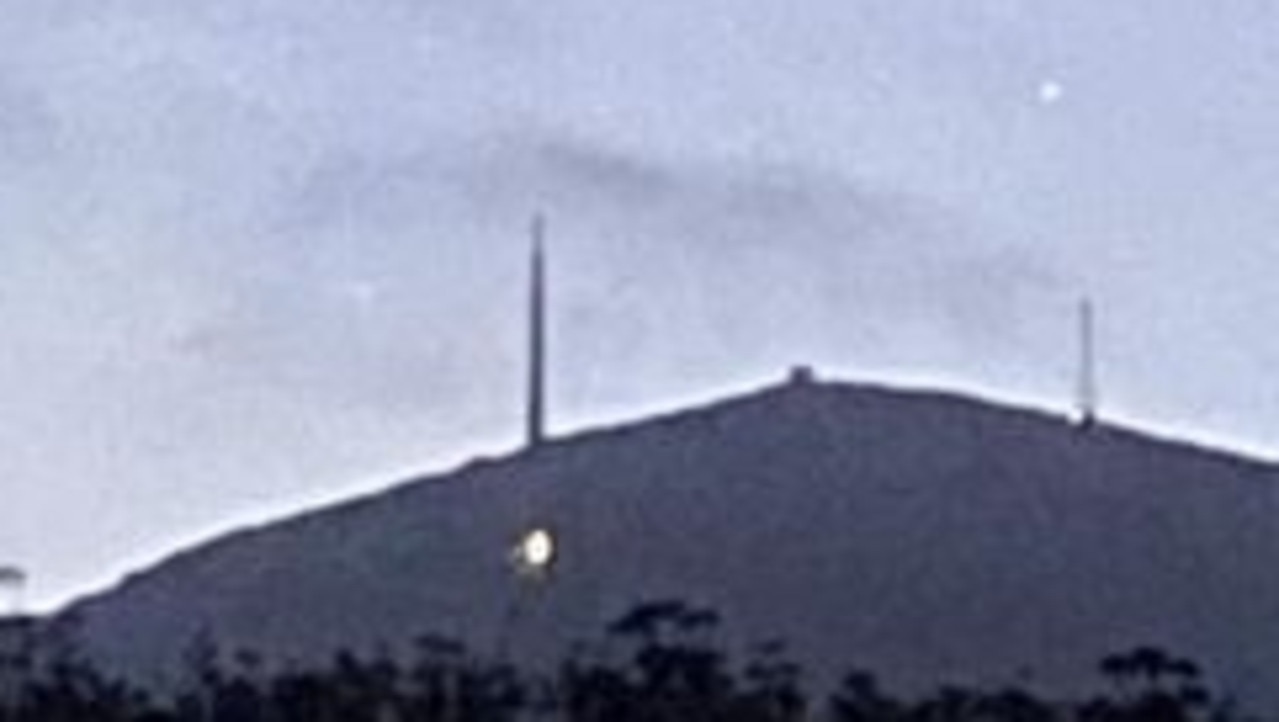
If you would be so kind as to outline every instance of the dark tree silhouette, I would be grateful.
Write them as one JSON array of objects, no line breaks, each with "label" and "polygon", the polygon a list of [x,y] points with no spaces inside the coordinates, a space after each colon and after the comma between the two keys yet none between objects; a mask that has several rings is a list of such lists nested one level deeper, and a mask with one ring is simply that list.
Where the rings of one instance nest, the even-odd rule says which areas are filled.
[{"label": "dark tree silhouette", "polygon": [[1233,702],[1212,692],[1198,664],[1149,645],[1103,658],[1097,665],[1105,684],[1099,695],[1083,700],[1045,700],[1019,687],[988,690],[947,685],[923,696],[907,698],[886,693],[870,672],[851,671],[815,714],[810,707],[800,667],[790,660],[780,640],[755,646],[742,664],[733,664],[718,643],[721,620],[716,612],[675,599],[640,604],[608,626],[602,644],[584,647],[564,662],[552,677],[477,657],[459,642],[434,636],[420,637],[402,657],[385,648],[367,656],[341,650],[323,665],[271,667],[259,654],[241,650],[226,660],[209,633],[198,634],[189,649],[179,691],[162,701],[125,682],[111,678],[89,664],[62,629],[43,650],[23,646],[1,651],[0,722],[511,722],[528,719],[569,722],[1015,722],[1232,722],[1244,719]]},{"label": "dark tree silhouette", "polygon": [[857,670],[849,673],[845,676],[839,688],[832,696],[829,703],[830,715],[835,722],[897,722],[905,718],[905,711],[901,703],[885,694],[881,689],[875,676],[869,672]]},{"label": "dark tree silhouette", "polygon": [[802,686],[802,673],[800,667],[787,659],[785,643],[779,640],[773,640],[754,647],[753,653],[744,670],[744,685],[734,718],[743,722],[798,722],[806,717],[808,702]]},{"label": "dark tree silhouette", "polygon": [[1104,657],[1099,664],[1099,671],[1111,682],[1111,693],[1096,698],[1081,706],[1078,715],[1081,722],[1191,722],[1197,720],[1220,719],[1231,714],[1225,704],[1216,700],[1203,680],[1200,668],[1191,660],[1174,656],[1157,647],[1141,646],[1129,651]]}]

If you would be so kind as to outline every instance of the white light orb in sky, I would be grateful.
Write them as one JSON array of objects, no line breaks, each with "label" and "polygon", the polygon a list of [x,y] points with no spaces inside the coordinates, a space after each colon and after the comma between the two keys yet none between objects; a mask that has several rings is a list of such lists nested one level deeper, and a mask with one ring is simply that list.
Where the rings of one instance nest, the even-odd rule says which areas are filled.
[{"label": "white light orb in sky", "polygon": [[1040,104],[1047,106],[1053,105],[1061,101],[1065,92],[1064,86],[1058,81],[1049,79],[1040,82],[1037,91],[1037,97]]}]

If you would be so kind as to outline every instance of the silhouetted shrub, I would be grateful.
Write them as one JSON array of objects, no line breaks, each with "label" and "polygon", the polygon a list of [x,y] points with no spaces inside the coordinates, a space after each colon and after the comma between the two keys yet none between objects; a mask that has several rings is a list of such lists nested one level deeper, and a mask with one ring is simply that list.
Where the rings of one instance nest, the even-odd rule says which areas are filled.
[{"label": "silhouetted shrub", "polygon": [[676,600],[659,600],[638,605],[608,626],[598,654],[573,654],[552,677],[477,657],[459,642],[429,635],[416,640],[409,655],[397,656],[385,650],[366,657],[342,650],[324,664],[270,669],[260,655],[242,649],[226,661],[209,633],[198,635],[188,652],[181,687],[170,699],[158,700],[136,687],[107,676],[84,660],[62,632],[46,650],[23,645],[0,651],[0,722],[508,722],[530,718],[571,722],[919,722],[1231,722],[1242,719],[1232,702],[1213,693],[1197,663],[1148,645],[1105,657],[1097,666],[1104,684],[1098,694],[1082,700],[1049,701],[1016,687],[988,690],[947,686],[911,699],[887,693],[869,671],[852,671],[816,711],[810,706],[800,667],[788,659],[785,644],[777,640],[753,647],[742,664],[735,666],[719,644],[721,618],[715,611]]}]

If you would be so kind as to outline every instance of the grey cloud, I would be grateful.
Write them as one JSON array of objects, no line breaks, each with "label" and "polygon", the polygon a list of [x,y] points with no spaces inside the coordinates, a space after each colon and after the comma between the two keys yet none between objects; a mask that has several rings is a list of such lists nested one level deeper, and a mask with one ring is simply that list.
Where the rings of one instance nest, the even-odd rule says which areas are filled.
[{"label": "grey cloud", "polygon": [[[568,345],[600,368],[634,364],[635,349],[646,349],[656,367],[729,363],[732,357],[784,355],[785,348],[836,344],[899,324],[933,334],[938,342],[971,349],[997,342],[1014,351],[1025,342],[1017,309],[1060,292],[1060,273],[1050,260],[983,236],[980,222],[923,196],[880,188],[809,167],[737,161],[664,160],[553,132],[509,133],[479,142],[444,142],[410,154],[385,158],[341,154],[320,164],[292,200],[299,254],[337,254],[321,277],[338,267],[365,267],[391,285],[421,284],[420,306],[399,311],[430,315],[442,325],[433,331],[452,349],[465,348],[430,309],[432,293],[444,293],[457,304],[485,303],[430,281],[448,276],[518,283],[525,220],[534,209],[549,210],[557,234],[555,259]],[[504,361],[517,361],[518,311],[511,307],[504,321],[499,313],[489,327],[509,340],[497,345]],[[435,229],[467,227],[470,231],[439,235]],[[518,304],[518,291],[505,298]]]}]

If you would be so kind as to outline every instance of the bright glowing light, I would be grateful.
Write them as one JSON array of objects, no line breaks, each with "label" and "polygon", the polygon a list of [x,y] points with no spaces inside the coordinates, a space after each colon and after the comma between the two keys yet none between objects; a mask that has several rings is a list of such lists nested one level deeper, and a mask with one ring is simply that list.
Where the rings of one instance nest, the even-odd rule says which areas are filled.
[{"label": "bright glowing light", "polygon": [[535,529],[526,534],[520,541],[517,551],[518,561],[527,569],[531,571],[544,571],[553,564],[556,554],[556,544],[555,539],[551,533],[544,529]]},{"label": "bright glowing light", "polygon": [[1063,98],[1065,90],[1062,84],[1053,80],[1045,80],[1039,84],[1037,95],[1040,103],[1044,105],[1052,105],[1057,103]]}]

